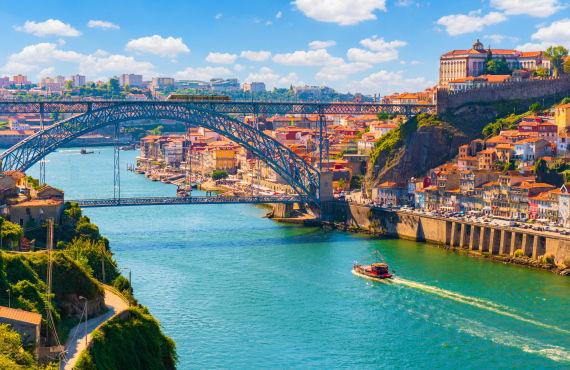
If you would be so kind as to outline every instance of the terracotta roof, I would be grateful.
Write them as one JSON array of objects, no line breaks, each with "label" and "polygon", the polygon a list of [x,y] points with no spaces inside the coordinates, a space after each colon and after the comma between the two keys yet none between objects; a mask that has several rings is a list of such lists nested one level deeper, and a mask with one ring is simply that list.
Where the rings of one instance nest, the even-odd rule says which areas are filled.
[{"label": "terracotta roof", "polygon": [[26,177],[25,173],[15,170],[9,170],[2,173],[4,174],[11,177],[15,179],[21,179]]},{"label": "terracotta roof", "polygon": [[32,207],[49,206],[53,206],[58,205],[63,203],[63,200],[59,199],[30,199],[32,200],[26,201],[12,205],[11,207]]},{"label": "terracotta roof", "polygon": [[20,309],[14,309],[3,306],[0,306],[0,318],[3,318],[16,321],[23,322],[35,325],[41,325],[42,316],[40,314],[22,310]]}]

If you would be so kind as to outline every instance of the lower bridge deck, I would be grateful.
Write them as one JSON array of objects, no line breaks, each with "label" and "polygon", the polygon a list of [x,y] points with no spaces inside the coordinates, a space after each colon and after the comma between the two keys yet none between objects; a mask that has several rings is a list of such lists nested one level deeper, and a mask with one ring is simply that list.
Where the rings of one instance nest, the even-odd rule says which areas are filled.
[{"label": "lower bridge deck", "polygon": [[250,204],[273,203],[306,203],[311,201],[295,195],[273,196],[227,196],[216,195],[212,196],[180,197],[145,197],[123,198],[89,199],[73,200],[70,202],[76,202],[81,208],[94,207],[140,206],[161,205],[204,204]]}]

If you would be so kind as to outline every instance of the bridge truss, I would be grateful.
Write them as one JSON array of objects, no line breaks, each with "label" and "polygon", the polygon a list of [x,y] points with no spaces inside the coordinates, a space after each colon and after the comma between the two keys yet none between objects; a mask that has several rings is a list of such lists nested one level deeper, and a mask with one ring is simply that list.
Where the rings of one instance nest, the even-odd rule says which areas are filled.
[{"label": "bridge truss", "polygon": [[180,104],[164,104],[156,101],[154,104],[117,104],[78,115],[52,125],[23,140],[0,155],[2,171],[13,170],[24,171],[56,149],[79,136],[98,128],[113,124],[117,130],[121,122],[144,119],[169,119],[205,127],[233,141],[254,153],[286,181],[305,201],[318,202],[319,196],[320,173],[295,153],[271,137],[252,127],[226,115],[208,111],[188,105]]}]

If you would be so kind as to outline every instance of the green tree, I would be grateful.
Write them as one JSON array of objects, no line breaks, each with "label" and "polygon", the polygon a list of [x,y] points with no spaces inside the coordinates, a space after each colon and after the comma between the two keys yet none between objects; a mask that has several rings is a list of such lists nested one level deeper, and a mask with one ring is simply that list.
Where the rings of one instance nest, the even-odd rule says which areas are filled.
[{"label": "green tree", "polygon": [[130,92],[131,90],[131,88],[129,84],[125,84],[124,89],[126,92]]},{"label": "green tree", "polygon": [[534,102],[529,108],[529,110],[536,113],[542,109],[542,106],[540,102]]},{"label": "green tree", "polygon": [[1,235],[3,246],[10,245],[10,246],[17,245],[20,243],[23,237],[23,230],[21,226],[6,220],[3,220],[1,226]]},{"label": "green tree", "polygon": [[534,75],[540,77],[547,77],[549,76],[549,72],[548,69],[542,67],[539,67],[534,71]]},{"label": "green tree", "polygon": [[109,80],[109,87],[111,91],[116,92],[120,91],[119,80],[113,78]]},{"label": "green tree", "polygon": [[212,180],[216,181],[219,180],[224,179],[228,177],[228,173],[224,170],[217,170],[212,173]]},{"label": "green tree", "polygon": [[552,67],[553,67],[555,76],[558,76],[560,72],[562,66],[563,58],[568,55],[568,50],[561,46],[549,46],[544,54],[545,57],[550,58]]},{"label": "green tree", "polygon": [[0,368],[5,369],[29,369],[34,368],[34,360],[31,354],[23,350],[20,336],[17,332],[10,330],[9,324],[0,324]]},{"label": "green tree", "polygon": [[105,273],[105,278],[107,282],[115,280],[119,276],[119,272],[117,268],[117,264],[112,258],[112,254],[108,249],[103,240],[97,240],[97,241],[80,238],[81,239],[75,239],[64,249],[64,253],[71,258],[84,267],[84,268],[90,275],[95,277],[102,281],[102,260],[104,257]]},{"label": "green tree", "polygon": [[567,57],[563,65],[563,70],[565,74],[570,75],[570,57]]},{"label": "green tree", "polygon": [[72,90],[74,86],[72,80],[68,80],[67,82],[66,80],[65,88],[69,90]]},{"label": "green tree", "polygon": [[505,57],[503,57],[499,60],[491,60],[485,63],[485,65],[484,74],[497,75],[510,75],[512,72],[507,63]]}]

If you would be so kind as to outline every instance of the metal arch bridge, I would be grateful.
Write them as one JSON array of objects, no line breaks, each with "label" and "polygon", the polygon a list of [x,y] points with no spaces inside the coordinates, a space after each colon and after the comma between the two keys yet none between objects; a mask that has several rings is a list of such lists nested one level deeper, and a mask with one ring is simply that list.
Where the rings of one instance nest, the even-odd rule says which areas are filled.
[{"label": "metal arch bridge", "polygon": [[[54,124],[26,138],[0,155],[2,171],[13,170],[24,171],[62,145],[92,130],[113,124],[117,135],[120,122],[144,119],[168,119],[201,126],[212,130],[246,148],[263,161],[285,180],[299,195],[302,201],[319,203],[320,173],[295,153],[271,137],[251,126],[243,123],[226,115],[184,104],[167,104],[158,102],[151,104],[116,104],[83,113]],[[118,176],[118,156],[115,155],[115,181]]]},{"label": "metal arch bridge", "polygon": [[258,101],[193,101],[185,102],[149,100],[143,101],[109,100],[87,100],[83,101],[71,100],[31,100],[27,101],[5,100],[0,102],[0,113],[87,113],[91,111],[118,105],[152,105],[157,104],[179,106],[185,106],[222,114],[264,114],[268,115],[281,114],[308,114],[331,115],[341,114],[345,115],[380,114],[378,113],[397,114],[411,116],[425,112],[436,113],[436,104],[398,104],[327,102],[306,102],[280,101],[276,102]]},{"label": "metal arch bridge", "polygon": [[81,208],[92,207],[136,206],[159,205],[171,205],[176,204],[180,205],[197,204],[237,204],[250,203],[258,204],[269,203],[273,204],[280,203],[303,203],[308,201],[301,196],[295,195],[263,196],[229,196],[216,195],[212,196],[180,197],[146,197],[124,198],[91,199],[73,200],[70,202],[76,202]]},{"label": "metal arch bridge", "polygon": [[[181,102],[163,101],[132,101],[116,100],[84,101],[59,100],[55,101],[0,101],[0,113],[39,113],[43,123],[43,114],[56,113],[78,113],[75,117],[56,123],[27,138],[0,155],[0,166],[3,172],[12,169],[24,171],[60,146],[90,131],[114,123],[116,136],[119,131],[119,124],[126,121],[142,119],[171,119],[208,128],[236,142],[252,152],[271,167],[277,173],[298,193],[298,197],[279,196],[275,197],[232,197],[222,199],[218,197],[160,198],[120,198],[120,194],[109,199],[79,201],[84,207],[170,204],[237,203],[278,203],[319,202],[320,173],[288,148],[251,126],[231,118],[226,114],[317,114],[319,118],[320,171],[322,164],[324,115],[348,114],[354,115],[386,113],[408,115],[436,111],[434,105],[317,102],[202,101]],[[118,154],[116,150],[115,161],[115,185],[120,188]],[[43,162],[40,162],[40,178],[42,175]]]}]

